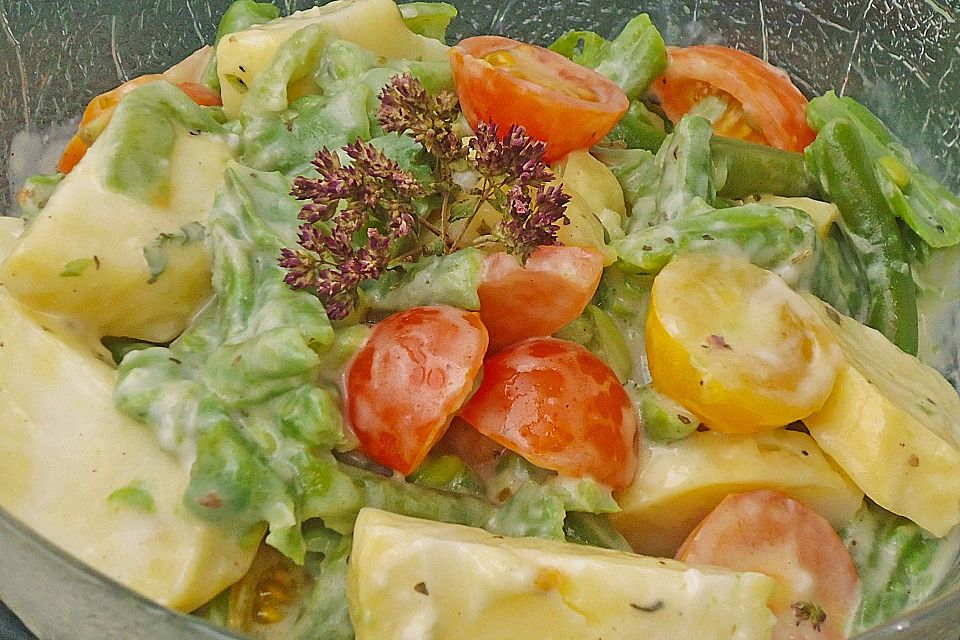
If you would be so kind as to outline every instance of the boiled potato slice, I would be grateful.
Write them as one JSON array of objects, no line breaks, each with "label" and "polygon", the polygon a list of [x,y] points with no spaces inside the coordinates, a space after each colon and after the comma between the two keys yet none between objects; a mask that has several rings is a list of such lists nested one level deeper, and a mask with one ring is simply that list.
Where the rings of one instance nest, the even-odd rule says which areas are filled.
[{"label": "boiled potato slice", "polygon": [[[0,506],[65,550],[113,578],[160,603],[189,612],[241,577],[252,561],[258,541],[243,545],[183,510],[182,497],[189,479],[189,468],[160,450],[149,430],[120,414],[113,406],[114,371],[104,361],[110,358],[104,349],[96,353],[57,322],[27,310],[0,287],[0,469]],[[0,257],[12,247],[23,230],[23,220],[0,217]]]},{"label": "boiled potato slice", "polygon": [[642,445],[638,473],[632,485],[615,496],[622,510],[610,516],[612,522],[638,553],[672,557],[687,536],[728,494],[766,488],[778,491],[815,510],[837,528],[845,526],[860,506],[863,494],[822,452],[810,436],[796,431],[778,430],[754,435],[723,434],[712,432],[695,432],[685,439],[667,444],[647,443]]},{"label": "boiled potato slice", "polygon": [[225,138],[215,135],[193,135],[179,127],[171,160],[171,191],[168,204],[150,204],[110,190],[103,185],[103,164],[108,148],[95,143],[80,163],[68,174],[0,269],[0,281],[19,301],[39,311],[64,318],[98,338],[106,335],[131,337],[156,342],[168,341],[181,333],[197,310],[211,295],[209,256],[202,241],[189,243],[173,241],[166,243],[167,263],[165,272],[153,278],[143,249],[157,243],[162,234],[176,235],[189,223],[204,222],[222,182],[225,166],[232,153]]},{"label": "boiled potato slice", "polygon": [[774,620],[766,604],[774,587],[773,579],[757,573],[738,573],[551,540],[532,538],[504,538],[476,528],[425,521],[367,508],[358,516],[348,575],[348,600],[357,640],[405,639],[430,640],[503,640],[527,637],[548,640],[667,638],[694,638],[702,640],[725,638],[769,638]]},{"label": "boiled potato slice", "polygon": [[77,339],[59,325],[28,310],[0,289],[0,469],[0,506],[62,548],[98,570],[159,603],[185,611],[194,609],[240,578],[251,563],[257,543],[243,545],[217,528],[186,512],[181,502],[189,479],[189,467],[159,449],[149,429],[120,414],[113,406],[114,369]]},{"label": "boiled potato slice", "polygon": [[300,29],[319,23],[335,37],[353,42],[380,55],[396,58],[432,61],[447,61],[447,47],[439,41],[416,34],[408,29],[396,4],[391,0],[335,0],[324,5],[293,13],[289,16],[225,36],[217,45],[217,69],[225,113],[232,117],[238,116],[245,94],[245,89],[250,87],[257,75],[269,66],[281,45]]},{"label": "boiled potato slice", "polygon": [[960,520],[960,399],[956,391],[937,371],[902,351],[878,332],[838,313],[812,296],[807,297],[837,338],[847,363],[839,375],[833,392],[822,409],[804,420],[816,441],[873,501],[888,510],[908,518],[937,536],[945,536]]},{"label": "boiled potato slice", "polygon": [[616,261],[616,254],[607,244],[608,227],[619,230],[626,212],[622,188],[610,169],[585,150],[572,152],[555,167],[559,182],[571,198],[565,211],[570,223],[561,226],[557,235],[562,244],[596,249],[604,256],[605,267]]}]

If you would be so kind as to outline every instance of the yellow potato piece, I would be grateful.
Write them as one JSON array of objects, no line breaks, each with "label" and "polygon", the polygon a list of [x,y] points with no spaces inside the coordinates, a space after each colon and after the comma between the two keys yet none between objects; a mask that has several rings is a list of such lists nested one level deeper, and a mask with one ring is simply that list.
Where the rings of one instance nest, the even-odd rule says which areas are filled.
[{"label": "yellow potato piece", "polygon": [[166,342],[179,335],[211,294],[209,256],[202,241],[184,245],[175,241],[164,246],[168,256],[167,268],[153,283],[143,249],[156,242],[161,233],[174,234],[190,222],[205,222],[231,153],[227,140],[215,135],[189,135],[185,129],[178,132],[171,162],[171,195],[167,206],[147,204],[107,189],[102,183],[104,146],[96,143],[58,188],[0,269],[0,283],[21,302],[41,312],[64,318],[96,338],[107,335],[132,337],[155,342]]},{"label": "yellow potato piece", "polygon": [[[215,527],[186,512],[181,502],[189,479],[189,468],[159,449],[148,428],[119,414],[112,404],[114,370],[57,325],[30,312],[0,290],[0,467],[0,506],[68,552],[125,585],[162,604],[186,611],[192,610],[241,577],[252,560],[255,547],[241,545]],[[136,487],[153,502],[152,510],[109,497],[117,491]]]},{"label": "yellow potato piece", "polygon": [[862,503],[863,493],[823,453],[810,436],[796,431],[777,430],[753,435],[723,434],[712,432],[695,432],[685,439],[668,444],[649,443],[642,445],[638,473],[632,485],[615,496],[622,510],[610,516],[612,523],[639,553],[672,557],[685,538],[720,502],[727,494],[766,488],[778,491],[815,510],[837,529],[847,524]]},{"label": "yellow potato piece", "polygon": [[838,313],[812,296],[807,297],[837,338],[848,365],[840,373],[833,391],[822,409],[804,420],[816,441],[871,499],[886,509],[908,518],[937,536],[945,536],[960,520],[960,396],[938,372],[898,348],[878,332]]},{"label": "yellow potato piece", "polygon": [[391,0],[335,0],[322,6],[296,12],[289,16],[225,36],[217,45],[217,71],[221,86],[221,94],[225,112],[231,117],[237,117],[245,97],[244,86],[249,88],[257,76],[270,65],[281,45],[300,29],[315,24],[321,25],[335,37],[353,42],[377,54],[394,58],[434,61],[446,61],[448,48],[439,41],[416,34],[408,29],[396,4]]},{"label": "yellow potato piece", "polygon": [[616,261],[616,253],[608,246],[606,235],[619,232],[626,211],[622,189],[614,174],[602,163],[585,150],[571,152],[555,169],[563,189],[571,198],[565,211],[570,223],[561,226],[558,232],[558,239],[562,244],[597,249],[604,257],[605,267]]},{"label": "yellow potato piece", "polygon": [[550,540],[531,538],[503,538],[479,529],[410,518],[367,508],[358,517],[348,573],[348,600],[357,640],[503,640],[521,638],[544,640],[687,638],[700,640],[769,638],[775,620],[766,605],[775,585],[772,579],[759,573],[739,573]]},{"label": "yellow potato piece", "polygon": [[[26,309],[0,288],[0,469],[0,506],[59,546],[100,571],[161,604],[189,612],[240,578],[251,564],[257,541],[244,545],[185,511],[181,501],[189,478],[189,467],[160,450],[148,428],[121,415],[112,404],[114,372],[105,351],[95,352],[59,324]],[[0,217],[0,256],[22,229],[22,220]],[[147,502],[120,498],[131,490]]]}]

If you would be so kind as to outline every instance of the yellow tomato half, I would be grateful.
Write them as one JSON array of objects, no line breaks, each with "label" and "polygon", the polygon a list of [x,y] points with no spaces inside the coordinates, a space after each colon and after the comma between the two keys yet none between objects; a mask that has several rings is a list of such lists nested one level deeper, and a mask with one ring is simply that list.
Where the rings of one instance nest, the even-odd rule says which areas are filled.
[{"label": "yellow tomato half", "polygon": [[654,387],[687,406],[709,427],[722,433],[753,433],[780,427],[807,416],[821,408],[832,388],[841,360],[841,352],[832,335],[808,304],[777,275],[754,265],[737,255],[720,253],[678,255],[654,280],[646,330],[647,354]]}]

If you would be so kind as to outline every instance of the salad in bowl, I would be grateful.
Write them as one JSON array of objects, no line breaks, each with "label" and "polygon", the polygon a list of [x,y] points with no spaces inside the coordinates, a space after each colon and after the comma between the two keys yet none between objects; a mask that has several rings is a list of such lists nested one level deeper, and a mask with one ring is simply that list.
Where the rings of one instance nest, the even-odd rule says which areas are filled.
[{"label": "salad in bowl", "polygon": [[498,35],[473,36],[448,46],[445,33],[457,10],[446,3],[342,0],[283,16],[273,4],[236,0],[221,18],[214,42],[160,74],[134,78],[89,102],[53,173],[30,177],[17,194],[21,216],[0,218],[0,507],[81,561],[151,601],[254,638],[846,638],[888,622],[936,594],[960,552],[960,396],[937,330],[957,296],[944,279],[960,250],[960,200],[919,165],[901,140],[866,106],[837,92],[805,97],[785,72],[744,51],[712,44],[671,47],[646,13],[634,17],[613,37],[571,30],[545,47]]}]

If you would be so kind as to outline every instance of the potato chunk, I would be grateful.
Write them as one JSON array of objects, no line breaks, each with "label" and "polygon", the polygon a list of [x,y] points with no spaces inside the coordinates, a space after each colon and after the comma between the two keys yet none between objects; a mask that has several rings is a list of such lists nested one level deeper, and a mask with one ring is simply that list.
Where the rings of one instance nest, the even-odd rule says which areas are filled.
[{"label": "potato chunk", "polygon": [[348,575],[348,598],[357,640],[405,639],[430,640],[503,640],[526,637],[544,640],[620,639],[653,638],[740,639],[769,638],[775,618],[766,605],[774,587],[773,579],[759,573],[739,573],[556,541],[533,538],[505,538],[474,528],[415,519],[367,508],[358,516]]},{"label": "potato chunk", "polygon": [[778,430],[754,435],[722,434],[711,432],[695,432],[685,439],[668,444],[649,443],[642,446],[638,473],[632,485],[615,496],[623,511],[610,515],[614,525],[639,553],[672,557],[685,538],[728,494],[766,488],[778,491],[815,510],[837,528],[844,526],[860,506],[864,494],[823,453],[810,436],[800,432]]}]

